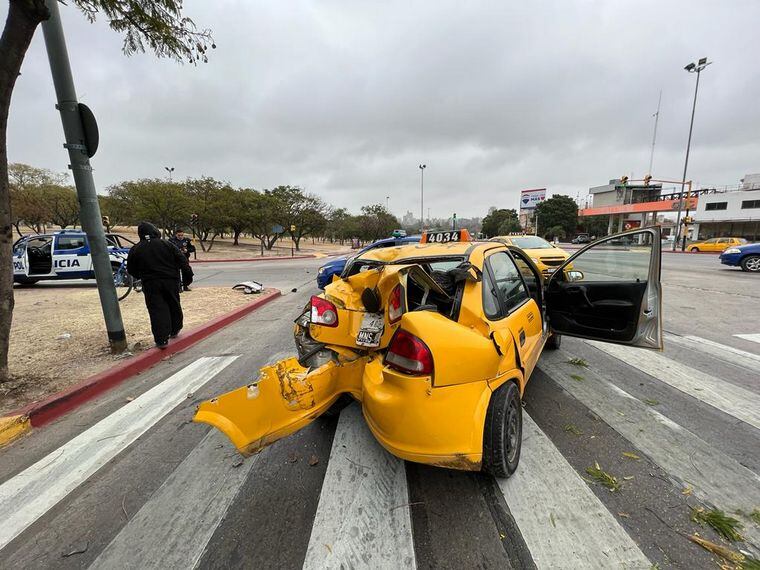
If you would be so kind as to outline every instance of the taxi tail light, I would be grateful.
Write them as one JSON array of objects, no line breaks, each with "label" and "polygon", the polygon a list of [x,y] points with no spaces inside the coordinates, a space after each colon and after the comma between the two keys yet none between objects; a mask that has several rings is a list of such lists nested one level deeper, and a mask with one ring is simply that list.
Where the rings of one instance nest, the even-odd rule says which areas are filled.
[{"label": "taxi tail light", "polygon": [[398,329],[392,338],[385,359],[385,363],[392,368],[408,374],[419,375],[431,375],[433,372],[433,356],[430,350],[424,342],[414,335],[402,329]]},{"label": "taxi tail light", "polygon": [[338,315],[337,310],[334,304],[319,296],[311,296],[311,310],[310,319],[311,323],[331,327],[338,327]]},{"label": "taxi tail light", "polygon": [[399,283],[391,292],[388,303],[388,319],[390,324],[393,324],[401,319],[404,313],[403,292],[402,286]]}]

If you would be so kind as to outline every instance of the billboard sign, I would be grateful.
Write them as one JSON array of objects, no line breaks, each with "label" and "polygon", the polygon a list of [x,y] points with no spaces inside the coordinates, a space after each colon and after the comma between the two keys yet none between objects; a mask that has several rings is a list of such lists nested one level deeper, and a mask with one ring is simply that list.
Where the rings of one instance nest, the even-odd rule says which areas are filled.
[{"label": "billboard sign", "polygon": [[623,226],[623,230],[626,231],[639,228],[641,227],[641,220],[625,220]]},{"label": "billboard sign", "polygon": [[520,210],[534,210],[538,204],[546,199],[546,188],[542,189],[533,189],[521,191],[520,202]]}]

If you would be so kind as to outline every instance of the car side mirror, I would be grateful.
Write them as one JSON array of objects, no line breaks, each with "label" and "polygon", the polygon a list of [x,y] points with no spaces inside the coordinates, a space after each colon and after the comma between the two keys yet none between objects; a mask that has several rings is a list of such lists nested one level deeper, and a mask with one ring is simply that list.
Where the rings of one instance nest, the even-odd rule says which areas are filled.
[{"label": "car side mirror", "polygon": [[585,278],[583,272],[576,270],[565,270],[564,274],[566,282],[572,282],[581,281]]}]

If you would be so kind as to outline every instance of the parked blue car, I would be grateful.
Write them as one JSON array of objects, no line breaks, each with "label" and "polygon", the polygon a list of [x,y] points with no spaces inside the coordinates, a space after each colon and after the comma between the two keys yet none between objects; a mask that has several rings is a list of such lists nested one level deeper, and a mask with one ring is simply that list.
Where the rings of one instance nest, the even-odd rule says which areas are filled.
[{"label": "parked blue car", "polygon": [[[334,275],[340,275],[345,267],[347,262],[353,255],[334,259],[321,266],[317,275],[317,285],[320,289],[324,289],[326,285],[332,282]],[[420,241],[420,236],[409,236],[407,237],[395,237],[378,240],[367,246],[358,252],[356,256],[360,255],[370,250],[383,247],[390,247],[403,245]]]},{"label": "parked blue car", "polygon": [[734,247],[730,247],[723,252],[719,258],[722,264],[741,267],[743,271],[760,273],[760,243],[755,243]]}]

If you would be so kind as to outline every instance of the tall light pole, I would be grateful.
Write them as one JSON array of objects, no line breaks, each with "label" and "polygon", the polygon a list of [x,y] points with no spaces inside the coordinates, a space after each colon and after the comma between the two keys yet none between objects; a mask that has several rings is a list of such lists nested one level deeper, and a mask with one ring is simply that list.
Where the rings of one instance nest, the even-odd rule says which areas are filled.
[{"label": "tall light pole", "polygon": [[[689,63],[684,69],[688,72],[697,74],[690,125],[683,175],[682,179],[676,227],[677,236],[681,236],[681,212],[683,205],[683,193],[686,180],[692,134],[699,83],[700,75],[701,71],[713,62],[707,62],[707,58],[700,58],[697,63]],[[682,251],[685,251],[687,232],[683,232],[682,239]],[[675,252],[677,239],[674,239],[673,248]],[[688,216],[689,210],[687,203],[686,215]],[[691,196],[687,196],[687,201],[690,197]]]},{"label": "tall light pole", "polygon": [[165,166],[164,168],[168,173],[169,180],[171,183],[172,179],[172,174],[175,169],[176,168],[172,167]]},{"label": "tall light pole", "polygon": [[424,171],[426,167],[426,164],[420,164],[419,167],[421,174],[421,204],[420,208],[421,216],[420,220],[421,224],[421,232],[424,231]]},{"label": "tall light pole", "polygon": [[660,89],[657,111],[653,116],[655,118],[654,125],[653,139],[652,141],[650,157],[649,168],[647,174],[652,175],[653,159],[656,141],[658,123],[660,111],[662,92]]},{"label": "tall light pole", "polygon": [[386,210],[390,211],[389,210],[389,198],[391,197],[387,196],[386,197]]}]

